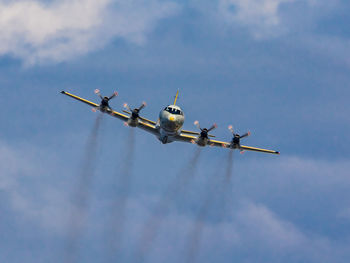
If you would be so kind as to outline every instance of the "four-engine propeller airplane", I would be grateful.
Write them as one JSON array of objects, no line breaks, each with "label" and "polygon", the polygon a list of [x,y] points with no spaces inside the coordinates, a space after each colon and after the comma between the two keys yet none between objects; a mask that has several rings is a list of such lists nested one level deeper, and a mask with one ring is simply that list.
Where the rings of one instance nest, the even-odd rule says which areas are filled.
[{"label": "four-engine propeller airplane", "polygon": [[62,90],[61,93],[87,104],[92,107],[93,111],[97,111],[98,110],[124,121],[125,125],[133,127],[138,127],[146,131],[155,135],[163,144],[179,141],[196,144],[199,146],[203,147],[208,145],[232,149],[237,149],[241,151],[252,151],[275,154],[279,154],[278,151],[264,149],[241,145],[239,140],[250,135],[250,132],[240,135],[235,133],[232,126],[230,124],[229,129],[232,133],[233,137],[231,142],[220,141],[212,139],[214,136],[208,133],[218,127],[214,123],[209,129],[205,128],[201,128],[197,120],[194,124],[199,128],[200,132],[187,131],[182,129],[184,122],[184,114],[180,107],[176,105],[178,95],[178,91],[173,104],[166,107],[160,111],[159,117],[157,122],[152,121],[139,115],[140,111],[147,105],[143,102],[139,108],[131,109],[125,102],[123,113],[118,112],[112,109],[109,105],[109,101],[118,95],[116,91],[109,97],[103,97],[98,89],[94,91],[101,99],[101,103],[97,104]]}]

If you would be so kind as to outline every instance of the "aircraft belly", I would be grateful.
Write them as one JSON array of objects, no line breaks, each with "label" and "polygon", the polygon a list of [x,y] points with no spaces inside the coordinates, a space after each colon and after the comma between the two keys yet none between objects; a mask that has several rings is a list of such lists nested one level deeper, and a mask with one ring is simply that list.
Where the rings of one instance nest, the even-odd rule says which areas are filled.
[{"label": "aircraft belly", "polygon": [[162,121],[160,124],[160,133],[159,140],[163,143],[170,143],[174,141],[175,141],[175,137],[178,133],[178,131],[181,127],[181,126],[163,125]]}]

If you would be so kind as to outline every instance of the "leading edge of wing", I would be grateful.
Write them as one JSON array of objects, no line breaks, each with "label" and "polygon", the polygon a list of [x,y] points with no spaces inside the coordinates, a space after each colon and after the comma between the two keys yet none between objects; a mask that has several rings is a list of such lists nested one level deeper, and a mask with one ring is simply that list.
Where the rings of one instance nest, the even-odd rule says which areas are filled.
[{"label": "leading edge of wing", "polygon": [[176,141],[178,141],[192,143],[197,139],[197,137],[189,135],[179,133],[181,134],[177,135],[174,137]]},{"label": "leading edge of wing", "polygon": [[61,91],[60,93],[66,95],[75,99],[89,105],[93,107],[98,107],[99,105],[97,104],[82,98],[70,93],[65,91]]},{"label": "leading edge of wing", "polygon": [[153,125],[149,123],[141,121],[139,121],[137,127],[144,130],[157,136],[159,135],[159,129],[158,129]]},{"label": "leading edge of wing", "polygon": [[[95,108],[97,108],[101,105],[92,102],[80,97],[65,91],[61,91],[61,93],[75,99]],[[106,113],[114,117],[116,117],[124,121],[127,121],[129,117],[112,109],[106,109]]]},{"label": "leading edge of wing", "polygon": [[281,152],[272,150],[264,149],[253,147],[241,145],[240,148],[240,149],[244,150],[253,151],[266,153],[277,154],[279,155],[280,153]]},{"label": "leading edge of wing", "polygon": [[[147,122],[155,126],[156,124],[156,122],[148,119],[141,116],[137,117],[144,122]],[[132,113],[126,110],[122,110],[123,112],[128,114],[129,115],[133,114]]]},{"label": "leading edge of wing", "polygon": [[[155,135],[157,135],[159,134],[159,130],[153,124],[149,123],[146,123],[150,120],[142,120],[145,118],[139,118],[138,124],[137,127],[142,129],[146,131]],[[113,110],[107,111],[107,113],[114,117],[116,117],[125,121],[126,123],[130,117],[120,113]],[[151,122],[155,123],[156,122],[150,121]]]},{"label": "leading edge of wing", "polygon": [[[199,137],[200,133],[198,132],[191,131],[185,130],[181,130],[181,133],[186,134],[194,135],[198,135]],[[208,134],[208,137],[216,137],[214,135]]]}]

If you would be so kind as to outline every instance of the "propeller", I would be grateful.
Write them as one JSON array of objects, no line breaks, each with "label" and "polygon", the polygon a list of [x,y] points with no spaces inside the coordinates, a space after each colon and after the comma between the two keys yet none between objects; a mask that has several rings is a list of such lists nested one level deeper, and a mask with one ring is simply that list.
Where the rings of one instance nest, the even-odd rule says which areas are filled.
[{"label": "propeller", "polygon": [[101,98],[101,103],[99,104],[103,107],[107,107],[110,108],[109,104],[109,100],[113,99],[114,97],[118,96],[118,92],[115,91],[112,95],[108,97],[106,96],[103,97],[101,94],[99,89],[95,89],[95,94]]},{"label": "propeller", "polygon": [[204,138],[208,138],[208,133],[218,127],[217,126],[215,123],[209,128],[210,129],[204,128],[202,129],[200,126],[199,122],[197,121],[194,122],[194,123],[201,132],[200,135],[200,137]]},{"label": "propeller", "polygon": [[242,139],[242,138],[250,136],[250,131],[249,131],[246,133],[242,135],[240,135],[237,133],[235,133],[235,132],[232,125],[229,125],[228,128],[231,132],[233,135],[232,143],[234,147],[238,147],[239,149],[240,143],[240,139]]},{"label": "propeller", "polygon": [[[131,109],[127,103],[124,103],[124,108],[125,108],[130,112],[126,112],[129,113],[130,114],[131,112],[131,117],[132,119],[136,119],[140,117],[139,114],[142,109],[146,106],[146,102],[143,102],[140,107],[132,109]],[[127,111],[123,111],[125,112]]]}]

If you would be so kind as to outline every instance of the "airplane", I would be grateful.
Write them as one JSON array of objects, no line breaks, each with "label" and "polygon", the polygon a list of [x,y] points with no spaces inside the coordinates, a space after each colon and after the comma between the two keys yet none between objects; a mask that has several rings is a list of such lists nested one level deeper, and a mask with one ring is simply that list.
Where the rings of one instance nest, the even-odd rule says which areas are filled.
[{"label": "airplane", "polygon": [[198,121],[194,122],[200,132],[189,131],[182,129],[185,120],[184,113],[180,107],[176,105],[179,92],[178,90],[175,97],[174,103],[165,107],[164,109],[160,111],[158,120],[155,122],[139,115],[141,110],[147,105],[144,101],[140,107],[131,109],[127,103],[123,105],[125,109],[121,113],[116,111],[109,106],[109,101],[119,95],[116,91],[110,97],[105,96],[103,97],[97,88],[95,92],[101,99],[100,105],[65,91],[61,91],[61,93],[91,106],[93,111],[100,111],[118,119],[124,121],[125,126],[136,127],[140,128],[154,135],[164,144],[178,141],[196,144],[201,147],[209,146],[213,146],[231,149],[236,149],[242,152],[247,151],[251,151],[274,154],[281,154],[277,151],[271,150],[247,146],[241,145],[240,140],[250,135],[250,132],[240,135],[236,133],[231,125],[228,127],[233,136],[232,140],[229,142],[221,141],[213,139],[215,136],[209,133],[218,127],[215,123],[209,128],[201,128]]}]

